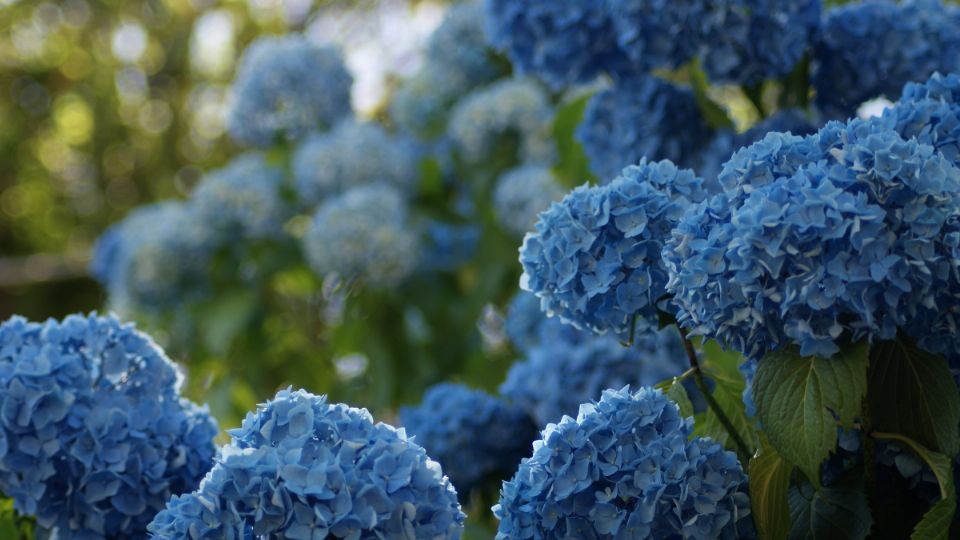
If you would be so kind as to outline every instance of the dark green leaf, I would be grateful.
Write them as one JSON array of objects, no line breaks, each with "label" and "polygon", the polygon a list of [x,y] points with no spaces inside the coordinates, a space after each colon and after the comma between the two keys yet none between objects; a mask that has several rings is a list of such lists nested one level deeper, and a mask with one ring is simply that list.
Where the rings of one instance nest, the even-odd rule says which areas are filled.
[{"label": "dark green leaf", "polygon": [[575,137],[575,131],[583,116],[585,108],[592,94],[587,94],[560,106],[554,119],[553,134],[559,156],[559,162],[555,169],[560,179],[566,187],[572,188],[592,178],[589,168],[589,162],[581,146]]},{"label": "dark green leaf", "polygon": [[[700,344],[700,358],[703,371],[714,384],[712,394],[717,403],[732,423],[752,453],[756,448],[757,442],[751,419],[747,416],[742,397],[746,385],[738,367],[743,360],[739,354],[729,351],[724,351],[715,341],[705,341]],[[719,418],[708,409],[705,413],[703,421],[695,425],[695,434],[702,436],[710,436],[731,450],[737,451]],[[740,456],[746,458],[750,456]]]},{"label": "dark green leaf", "polygon": [[664,391],[665,395],[679,406],[681,415],[685,418],[693,416],[694,412],[693,407],[681,379],[675,377],[667,386]]},{"label": "dark green leaf", "polygon": [[793,465],[783,459],[769,443],[761,438],[761,450],[749,463],[749,484],[754,520],[761,538],[779,539],[786,538],[790,531],[790,507],[788,501],[788,495]]},{"label": "dark green leaf", "polygon": [[788,347],[770,353],[761,360],[753,384],[754,396],[758,416],[772,444],[782,456],[799,467],[811,482],[819,487],[820,465],[836,447],[838,421],[843,425],[851,425],[860,412],[862,400],[867,388],[868,346],[864,343],[844,348],[831,359],[800,356],[798,348]]},{"label": "dark green leaf", "polygon": [[958,431],[960,424],[960,394],[945,359],[941,356],[925,352],[902,340],[896,340],[875,344],[871,352],[869,401],[872,415],[873,426],[876,431],[901,434],[914,440],[928,448],[951,456],[956,455],[960,446]]},{"label": "dark green leaf", "polygon": [[707,93],[709,86],[706,75],[700,67],[698,61],[694,61],[688,67],[689,77],[694,96],[701,111],[708,123],[715,129],[728,128],[733,128],[733,123],[724,109],[710,98]]},{"label": "dark green leaf", "polygon": [[866,538],[873,524],[868,502],[862,484],[831,487],[816,491],[808,482],[791,488],[788,497],[790,508],[791,521],[790,540],[830,540],[834,539],[859,540]]},{"label": "dark green leaf", "polygon": [[875,431],[872,435],[876,439],[895,441],[908,447],[912,452],[929,466],[937,480],[941,491],[941,498],[947,498],[952,484],[951,467],[951,458],[941,453],[932,451],[916,441],[900,434],[877,432]]},{"label": "dark green leaf", "polygon": [[955,487],[951,480],[948,496],[937,502],[924,516],[915,528],[911,536],[911,540],[948,540],[950,537],[950,529],[956,509],[957,501]]}]

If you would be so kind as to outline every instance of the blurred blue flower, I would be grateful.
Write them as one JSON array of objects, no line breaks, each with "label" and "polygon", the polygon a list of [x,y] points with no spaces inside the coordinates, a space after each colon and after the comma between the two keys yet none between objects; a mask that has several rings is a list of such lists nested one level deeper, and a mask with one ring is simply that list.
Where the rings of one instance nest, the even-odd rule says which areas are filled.
[{"label": "blurred blue flower", "polygon": [[506,79],[473,91],[458,102],[452,114],[448,128],[448,135],[462,158],[469,164],[481,164],[490,159],[495,152],[516,152],[516,162],[551,163],[555,158],[556,153],[551,132],[553,109],[545,92],[537,83],[529,79]]},{"label": "blurred blue flower", "polygon": [[683,168],[695,166],[695,157],[711,140],[712,130],[706,123],[691,91],[653,76],[621,81],[615,86],[593,96],[588,103],[583,119],[575,133],[589,159],[591,171],[604,183],[612,179],[626,166],[637,163],[642,157],[651,160],[669,159]]},{"label": "blurred blue flower", "polygon": [[390,118],[400,129],[420,139],[431,140],[442,134],[445,130],[450,110],[456,101],[469,87],[466,81],[456,74],[438,66],[427,64],[416,74],[402,82],[392,96],[389,106]]},{"label": "blurred blue flower", "polygon": [[260,37],[248,47],[240,61],[236,77],[232,84],[226,119],[227,130],[234,141],[243,145],[265,147],[282,140],[298,139],[311,131],[328,129],[340,119],[352,115],[350,96],[352,78],[344,65],[339,51],[330,47],[317,47],[300,35]]},{"label": "blurred blue flower", "polygon": [[564,191],[549,168],[541,165],[522,165],[505,173],[498,179],[493,196],[493,203],[498,223],[507,231],[521,236],[533,229],[537,214],[547,209],[552,202],[559,200],[563,197]]},{"label": "blurred blue flower", "polygon": [[340,124],[328,132],[307,138],[295,152],[292,162],[292,169],[297,192],[303,205],[310,206],[318,204],[328,196],[342,193],[347,189],[373,183],[385,183],[404,192],[414,191],[419,172],[418,153],[413,142],[400,136],[394,136],[386,132],[379,124],[370,122],[362,123],[348,121]]},{"label": "blurred blue flower", "polygon": [[906,82],[924,80],[937,70],[946,72],[960,70],[960,9],[945,5],[939,0],[909,0],[899,3],[887,0],[867,0],[838,7],[828,11],[824,20],[815,53],[813,84],[816,90],[816,105],[828,117],[844,119],[854,114],[861,103],[881,95],[895,101]]},{"label": "blurred blue flower", "polygon": [[520,289],[511,300],[507,308],[504,324],[506,335],[517,350],[526,352],[544,342],[554,339],[562,339],[572,343],[577,341],[582,336],[588,336],[592,333],[579,330],[554,318],[548,318],[541,308],[541,300],[532,293]]},{"label": "blurred blue flower", "polygon": [[689,170],[679,169],[669,161],[653,162],[643,160],[637,165],[628,167],[610,184],[597,187],[580,186],[540,215],[535,232],[527,235],[519,253],[524,272],[520,287],[539,296],[545,312],[575,326],[601,333],[609,331],[619,334],[626,333],[634,323],[641,330],[658,324],[658,304],[663,296],[667,277],[660,254],[663,243],[676,223],[692,203],[701,201],[706,195],[701,186],[702,181]]},{"label": "blurred blue flower", "polygon": [[455,77],[462,80],[465,88],[479,85],[489,82],[505,74],[506,62],[498,59],[494,50],[490,48],[485,30],[486,24],[486,11],[482,0],[469,0],[450,6],[442,22],[430,36],[425,53],[425,63],[447,73],[448,77]]},{"label": "blurred blue flower", "polygon": [[181,377],[176,367],[150,338],[112,317],[70,315],[61,322],[51,319],[40,325],[15,316],[0,326],[0,490],[13,499],[17,513],[35,517],[41,534],[56,538],[110,539],[147,537],[146,525],[171,496],[194,489],[213,463],[217,425],[206,410],[180,397]]},{"label": "blurred blue flower", "polygon": [[91,272],[108,291],[111,308],[121,313],[128,313],[133,311],[156,312],[200,298],[208,292],[210,262],[217,243],[214,232],[202,223],[189,204],[178,202],[166,202],[141,207],[134,210],[120,222],[110,227],[95,245],[91,265]]},{"label": "blurred blue flower", "polygon": [[754,359],[785,343],[798,344],[802,355],[832,356],[841,340],[892,339],[899,329],[936,318],[941,289],[950,289],[950,277],[960,270],[957,224],[960,219],[960,171],[932,147],[902,137],[877,118],[845,124],[830,122],[814,136],[803,138],[775,133],[740,151],[725,165],[719,179],[726,191],[684,216],[662,252],[671,276],[667,287],[679,307],[678,320],[695,333],[710,336]]},{"label": "blurred blue flower", "polygon": [[607,5],[616,35],[617,43],[631,64],[631,68],[637,72],[646,72],[656,68],[675,69],[697,55],[700,45],[701,30],[699,26],[707,11],[710,3],[700,0],[678,2],[667,0],[607,0]]},{"label": "blurred blue flower", "polygon": [[627,59],[617,45],[612,19],[606,7],[606,0],[486,0],[488,34],[493,45],[505,51],[516,68],[522,73],[537,75],[556,89],[576,83],[589,82],[605,71],[616,73],[623,69]]},{"label": "blurred blue flower", "polygon": [[437,463],[402,431],[375,421],[366,410],[328,404],[325,397],[288,389],[280,391],[275,398],[247,415],[240,429],[230,430],[231,442],[222,448],[214,466],[195,492],[173,499],[151,524],[149,531],[158,539],[283,538],[300,540],[382,538],[423,538],[455,540],[460,537],[465,517],[458,504],[456,492]]},{"label": "blurred blue flower", "polygon": [[317,209],[310,226],[302,240],[307,262],[321,278],[333,273],[346,280],[360,279],[373,287],[390,287],[405,279],[418,265],[418,238],[407,222],[407,204],[400,192],[388,185],[375,183],[350,189],[341,195],[329,198]]},{"label": "blurred blue flower", "polygon": [[559,423],[546,426],[542,439],[534,443],[533,456],[524,460],[513,479],[503,484],[500,501],[493,509],[500,522],[496,540],[519,540],[539,538],[587,538],[606,540],[626,538],[756,538],[747,490],[747,478],[735,455],[711,440],[697,437],[689,440],[693,420],[681,418],[678,407],[655,389],[643,388],[633,393],[626,389],[605,391],[598,403],[582,405],[576,418],[564,417]]},{"label": "blurred blue flower", "polygon": [[276,238],[282,235],[285,222],[294,214],[291,206],[283,197],[282,190],[284,177],[282,169],[268,163],[264,155],[257,153],[240,154],[222,168],[208,174],[193,192],[190,203],[200,222],[228,242],[244,239],[263,239]]},{"label": "blurred blue flower", "polygon": [[726,0],[722,2],[710,2],[700,18],[702,38],[702,65],[708,76],[714,82],[753,85],[769,78],[777,78],[789,74],[804,56],[819,30],[821,18],[821,0]]},{"label": "blurred blue flower", "polygon": [[[556,334],[549,339],[542,339],[525,351],[526,357],[512,366],[499,390],[500,394],[527,412],[541,428],[551,422],[557,422],[565,415],[574,415],[580,404],[597,400],[606,389],[626,386],[651,386],[683,373],[689,366],[676,328],[670,327],[659,331],[652,329],[636,336],[633,346],[625,346],[614,335],[598,336],[570,331]],[[544,324],[557,325],[556,320],[551,319]]]},{"label": "blurred blue flower", "polygon": [[474,256],[482,235],[482,230],[480,226],[474,223],[457,224],[431,220],[426,225],[420,261],[420,268],[425,270],[446,271],[451,271],[469,262]]},{"label": "blurred blue flower", "polygon": [[736,150],[748,146],[761,139],[771,132],[779,132],[802,136],[815,133],[817,129],[802,111],[795,109],[784,109],[762,120],[746,131],[738,134],[727,130],[718,132],[710,144],[698,158],[697,172],[702,176],[709,192],[713,194],[718,193],[721,189],[717,180],[722,167],[731,157]]},{"label": "blurred blue flower", "polygon": [[487,393],[454,383],[441,383],[426,389],[420,405],[400,408],[400,422],[410,436],[427,451],[430,456],[438,461],[460,494],[466,498],[472,489],[489,480],[500,481],[514,471],[523,457],[529,454],[531,444],[537,437],[537,428],[523,410]]}]

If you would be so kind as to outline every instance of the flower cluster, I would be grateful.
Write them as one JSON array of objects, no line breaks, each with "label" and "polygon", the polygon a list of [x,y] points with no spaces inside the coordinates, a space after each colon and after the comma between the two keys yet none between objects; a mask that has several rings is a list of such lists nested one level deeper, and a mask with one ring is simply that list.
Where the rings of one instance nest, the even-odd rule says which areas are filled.
[{"label": "flower cluster", "polygon": [[548,163],[555,158],[555,150],[550,131],[553,111],[545,91],[531,79],[505,79],[474,91],[459,102],[453,111],[448,130],[448,134],[462,157],[467,163],[478,164],[501,152],[512,153],[516,145],[517,161],[532,163]]},{"label": "flower cluster", "polygon": [[482,391],[451,383],[442,383],[426,389],[421,404],[415,407],[405,407],[400,409],[400,423],[419,445],[424,447],[430,456],[438,461],[458,491],[465,496],[487,479],[500,480],[516,469],[522,458],[529,453],[530,446],[537,434],[537,429],[524,411]]},{"label": "flower cluster", "polygon": [[[626,347],[614,336],[597,336],[583,333],[575,334],[567,332],[549,339],[543,339],[526,351],[526,358],[512,366],[505,381],[499,388],[500,394],[524,409],[541,428],[551,422],[557,422],[565,415],[575,415],[579,404],[598,400],[605,389],[622,387],[628,385],[637,387],[656,384],[682,374],[687,367],[687,360],[676,328],[668,328],[660,331],[652,330],[636,336],[634,346]],[[552,320],[544,324],[558,324]]]},{"label": "flower cluster", "polygon": [[500,502],[493,509],[500,521],[497,540],[518,540],[538,538],[593,538],[604,540],[619,538],[686,538],[701,539],[751,537],[755,535],[746,488],[747,479],[735,455],[709,439],[695,438],[689,441],[693,421],[681,418],[678,407],[655,389],[644,388],[632,393],[627,389],[605,391],[597,404],[583,404],[576,419],[568,417],[546,427],[530,458],[524,460],[514,478],[503,485]]},{"label": "flower cluster", "polygon": [[173,307],[186,300],[198,298],[206,294],[209,277],[207,273],[212,254],[217,244],[214,232],[203,225],[188,203],[167,202],[142,207],[133,211],[122,221],[112,226],[97,242],[91,263],[91,272],[108,290],[112,308],[120,312],[135,310],[158,311]]},{"label": "flower cluster", "polygon": [[521,236],[530,230],[535,222],[537,214],[549,207],[550,203],[562,199],[564,191],[549,168],[541,165],[522,165],[503,174],[498,180],[493,196],[493,202],[498,221],[505,230]]},{"label": "flower cluster", "polygon": [[53,537],[95,539],[146,538],[146,525],[170,496],[194,489],[208,469],[215,453],[213,441],[218,429],[208,412],[179,396],[181,379],[176,367],[148,337],[110,317],[72,315],[61,321],[51,320],[38,325],[17,316],[0,325],[0,461],[0,491],[13,499],[17,513],[35,517],[38,525]]},{"label": "flower cluster", "polygon": [[652,160],[668,159],[683,167],[693,167],[697,155],[710,141],[713,133],[703,117],[691,91],[656,77],[643,77],[625,81],[592,97],[588,104],[582,121],[576,129],[576,135],[589,159],[591,171],[604,182],[613,178],[625,167],[645,158]]},{"label": "flower cluster", "polygon": [[439,67],[428,64],[413,76],[405,80],[397,89],[393,95],[389,107],[390,118],[400,129],[421,139],[433,139],[444,131],[450,108],[467,85],[463,80]]},{"label": "flower cluster", "polygon": [[301,391],[282,390],[270,401],[247,415],[240,429],[230,430],[231,442],[222,448],[215,464],[196,491],[171,500],[167,508],[158,514],[148,530],[158,539],[272,538],[311,539],[406,538],[459,539],[465,521],[454,489],[437,464],[401,430],[374,421],[366,410],[328,404],[326,398]]},{"label": "flower cluster", "polygon": [[670,274],[669,290],[680,309],[677,319],[700,334],[716,337],[750,357],[756,357],[781,344],[791,342],[800,345],[801,354],[830,356],[837,351],[839,340],[889,339],[912,321],[933,318],[937,312],[936,299],[960,264],[955,246],[960,215],[960,171],[931,146],[906,139],[877,119],[828,124],[816,135],[803,138],[775,133],[736,153],[724,167],[719,179],[726,192],[689,212],[674,231],[663,252]]},{"label": "flower cluster", "polygon": [[698,165],[696,169],[703,178],[710,192],[714,194],[721,191],[717,179],[724,163],[730,159],[732,154],[737,150],[750,145],[765,137],[768,133],[775,132],[790,133],[794,135],[804,136],[815,133],[817,129],[802,111],[795,109],[784,109],[762,120],[743,133],[738,134],[728,130],[719,131],[709,145],[698,158]]},{"label": "flower cluster", "polygon": [[483,232],[480,227],[473,223],[456,224],[435,220],[429,220],[425,226],[423,242],[419,268],[423,270],[447,271],[457,268],[473,258],[475,254]]},{"label": "flower cluster", "polygon": [[668,278],[660,256],[663,240],[691,204],[703,200],[702,180],[688,170],[679,169],[668,161],[644,162],[629,167],[610,184],[598,187],[580,186],[540,215],[535,232],[526,235],[519,258],[524,269],[520,287],[536,293],[548,315],[557,315],[567,323],[596,332],[624,333],[636,322],[641,329],[656,325],[658,305]]},{"label": "flower cluster", "polygon": [[418,238],[407,226],[407,204],[401,193],[389,185],[375,183],[347,190],[344,194],[326,199],[316,212],[309,228],[303,238],[303,248],[308,262],[316,273],[321,276],[336,274],[345,279],[360,278],[372,286],[390,286],[403,280],[416,268],[418,253]]},{"label": "flower cluster", "polygon": [[897,99],[902,86],[911,81],[922,80],[937,71],[955,71],[960,69],[960,10],[952,6],[945,6],[941,0],[910,0],[898,3],[890,0],[873,0],[853,3],[830,10],[825,18],[815,53],[814,83],[817,107],[830,117],[843,119],[851,116],[862,102],[882,95],[892,100]]},{"label": "flower cluster", "polygon": [[236,157],[226,166],[207,175],[191,195],[191,204],[203,226],[208,227],[226,241],[241,239],[266,239],[275,238],[283,234],[283,226],[293,213],[291,205],[282,197],[283,170],[268,163],[264,155],[257,153],[248,153]]},{"label": "flower cluster", "polygon": [[560,2],[553,0],[486,0],[488,32],[493,45],[505,51],[514,65],[523,73],[537,74],[554,87],[559,88],[573,83],[588,82],[604,71],[617,72],[626,64],[626,58],[617,46],[612,18],[605,6],[607,0],[571,0]]},{"label": "flower cluster", "polygon": [[332,48],[314,46],[303,37],[290,35],[281,37],[263,37],[251,44],[244,53],[231,89],[232,94],[227,113],[226,124],[231,137],[239,143],[252,146],[268,146],[283,139],[297,139],[313,130],[329,128],[342,118],[351,115],[350,94],[352,78],[343,63],[340,53]]},{"label": "flower cluster", "polygon": [[630,68],[642,73],[657,68],[677,68],[696,55],[699,47],[700,23],[708,11],[708,2],[701,1],[673,2],[661,0],[608,0],[607,5],[619,48],[630,63]]},{"label": "flower cluster", "polygon": [[788,74],[802,58],[819,30],[821,19],[821,0],[728,0],[724,2],[710,2],[702,17],[702,60],[704,68],[711,81],[752,85],[771,77],[780,77]]},{"label": "flower cluster", "polygon": [[413,143],[405,138],[387,133],[379,124],[344,121],[328,132],[307,138],[297,149],[292,159],[292,170],[297,193],[305,207],[316,205],[329,195],[339,194],[350,188],[378,182],[386,183],[404,192],[412,191],[418,175],[418,157]]}]

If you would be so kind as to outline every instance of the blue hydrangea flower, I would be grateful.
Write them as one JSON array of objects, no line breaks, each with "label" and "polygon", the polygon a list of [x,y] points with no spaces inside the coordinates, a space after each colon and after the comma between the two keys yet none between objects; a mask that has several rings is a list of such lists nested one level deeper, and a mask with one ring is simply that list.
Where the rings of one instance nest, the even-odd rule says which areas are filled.
[{"label": "blue hydrangea flower", "polygon": [[612,179],[626,166],[637,162],[644,157],[650,160],[670,160],[682,167],[694,167],[696,155],[711,141],[712,131],[703,117],[691,91],[655,77],[644,77],[620,82],[615,86],[593,96],[588,103],[583,119],[575,134],[589,159],[591,171],[604,182]]},{"label": "blue hydrangea flower", "polygon": [[[501,149],[505,145],[519,143],[516,162],[549,163],[555,158],[555,150],[551,133],[552,120],[554,111],[544,90],[531,79],[506,79],[476,90],[460,100],[453,111],[448,128],[448,134],[462,158],[469,164],[478,164],[490,159],[492,153],[499,151],[512,151],[513,147]],[[506,139],[515,135],[518,140],[514,143]]]},{"label": "blue hydrangea flower", "polygon": [[217,428],[208,411],[180,397],[181,377],[176,367],[150,338],[112,317],[70,315],[61,322],[52,319],[38,325],[16,316],[0,325],[0,491],[13,499],[17,513],[35,517],[38,527],[53,538],[114,539],[146,539],[146,525],[171,496],[194,489],[211,466]]},{"label": "blue hydrangea flower", "polygon": [[580,186],[540,215],[535,232],[527,235],[521,248],[520,261],[524,270],[520,287],[539,296],[545,312],[577,327],[599,332],[627,333],[635,320],[639,329],[657,325],[657,311],[668,278],[661,260],[661,248],[670,231],[691,204],[703,200],[702,181],[689,170],[679,169],[669,161],[649,162],[642,160],[639,165],[627,167],[620,176],[608,185],[596,187]]},{"label": "blue hydrangea flower", "polygon": [[284,538],[298,540],[382,538],[423,538],[454,540],[460,537],[465,517],[458,504],[456,491],[435,461],[401,429],[375,422],[367,410],[327,403],[326,397],[288,389],[280,391],[274,399],[248,414],[239,429],[230,430],[231,442],[222,448],[214,466],[195,492],[173,499],[151,524],[149,530],[158,539]]},{"label": "blue hydrangea flower", "polygon": [[[557,422],[565,415],[575,415],[580,404],[599,399],[604,390],[629,385],[637,387],[656,384],[682,374],[689,366],[676,328],[670,327],[659,331],[653,329],[635,336],[634,346],[625,347],[616,336],[596,336],[573,330],[555,334],[546,340],[542,331],[536,344],[525,351],[526,357],[512,366],[505,381],[499,388],[499,393],[526,411],[541,428],[551,422]],[[554,318],[543,322],[548,326],[558,324]],[[547,332],[558,329],[540,327]]]},{"label": "blue hydrangea flower", "polygon": [[703,46],[701,50],[703,67],[711,81],[742,84],[756,84],[766,79],[779,77],[789,74],[807,51],[819,29],[821,18],[821,0],[728,0],[723,2],[710,2],[701,18]]},{"label": "blue hydrangea flower", "polygon": [[705,16],[708,3],[701,1],[676,2],[669,0],[608,0],[607,5],[616,35],[618,45],[637,72],[645,72],[655,68],[677,68],[695,56],[700,48],[700,20]]},{"label": "blue hydrangea flower", "polygon": [[435,271],[448,271],[453,270],[465,264],[474,257],[482,235],[482,228],[474,223],[458,224],[432,220],[426,224],[420,263],[420,269]]},{"label": "blue hydrangea flower", "polygon": [[940,289],[950,289],[950,277],[958,271],[957,224],[960,213],[960,171],[932,147],[902,137],[879,119],[827,124],[817,135],[804,138],[774,133],[735,154],[719,177],[726,192],[686,214],[662,252],[671,276],[667,286],[679,308],[678,320],[696,333],[714,337],[750,357],[758,357],[783,344],[796,343],[804,355],[832,356],[841,340],[892,339],[898,330],[936,317]]},{"label": "blue hydrangea flower", "polygon": [[946,6],[939,0],[909,0],[899,3],[886,0],[870,0],[842,6],[830,10],[825,18],[816,50],[813,83],[816,90],[816,104],[827,116],[841,119],[851,116],[864,101],[881,95],[895,101],[906,82],[924,80],[937,70],[947,72],[960,69],[960,12],[955,6]]},{"label": "blue hydrangea flower", "polygon": [[341,195],[327,199],[318,209],[308,230],[303,238],[303,246],[307,262],[320,277],[335,274],[344,279],[360,279],[373,287],[389,287],[402,281],[416,268],[418,256],[418,239],[407,223],[407,203],[397,190],[385,184],[372,184],[354,188]]},{"label": "blue hydrangea flower", "polygon": [[450,110],[456,101],[470,86],[461,77],[437,66],[427,64],[413,76],[403,81],[392,96],[389,106],[390,119],[402,130],[422,140],[431,140],[442,134],[445,130]]},{"label": "blue hydrangea flower", "polygon": [[693,420],[680,417],[679,408],[656,389],[644,388],[632,393],[627,389],[605,391],[598,403],[582,405],[576,418],[567,417],[545,428],[542,439],[534,443],[533,456],[524,460],[513,479],[503,484],[500,501],[493,509],[500,522],[496,540],[521,540],[539,538],[590,538],[600,540],[627,538],[688,538],[701,540],[720,538],[755,538],[745,475],[735,455],[709,439],[696,437],[689,441]]},{"label": "blue hydrangea flower", "polygon": [[802,111],[795,109],[784,109],[761,121],[743,133],[737,134],[731,131],[722,131],[718,132],[711,143],[698,158],[697,172],[702,176],[709,192],[713,194],[718,193],[721,189],[717,181],[720,172],[724,163],[728,161],[736,150],[750,145],[765,137],[769,132],[779,132],[802,136],[815,133],[817,129]]},{"label": "blue hydrangea flower", "polygon": [[111,307],[122,314],[132,311],[156,312],[202,297],[208,289],[210,260],[218,241],[211,230],[203,224],[189,205],[181,202],[167,202],[141,207],[133,211],[122,221],[112,226],[95,245],[90,270],[108,291]]},{"label": "blue hydrangea flower", "polygon": [[350,188],[375,183],[386,183],[404,192],[412,191],[418,178],[419,156],[412,142],[400,136],[392,136],[376,123],[343,122],[329,132],[308,138],[299,147],[293,156],[292,167],[297,192],[302,202],[307,206],[318,204],[327,196],[341,193]]},{"label": "blue hydrangea flower", "polygon": [[400,422],[417,443],[424,447],[430,456],[438,461],[453,484],[464,497],[473,489],[490,480],[500,481],[514,471],[523,457],[529,453],[531,443],[537,438],[537,428],[523,410],[487,393],[454,383],[441,383],[427,389],[420,405],[400,408]]},{"label": "blue hydrangea flower", "polygon": [[493,204],[499,224],[506,230],[519,236],[523,235],[532,229],[538,214],[549,207],[550,203],[562,199],[564,191],[549,168],[541,165],[523,165],[505,173],[498,179],[493,196]]},{"label": "blue hydrangea flower", "polygon": [[283,226],[293,213],[291,206],[283,197],[282,190],[284,178],[282,169],[268,163],[263,154],[249,153],[236,157],[224,167],[207,175],[192,194],[191,204],[200,221],[226,240],[277,238],[283,234]]},{"label": "blue hydrangea flower", "polygon": [[232,84],[226,119],[227,130],[233,140],[244,145],[265,147],[283,139],[298,139],[311,131],[327,129],[340,119],[352,114],[350,99],[352,77],[346,69],[339,51],[329,47],[317,47],[301,36],[289,35],[280,37],[260,37],[248,47],[240,61],[236,77]]},{"label": "blue hydrangea flower", "polygon": [[[538,297],[527,291],[520,290],[513,297],[507,307],[504,323],[504,329],[507,337],[517,350],[526,352],[543,342],[545,338],[555,337],[569,332],[570,336],[564,336],[564,339],[576,340],[576,336],[589,334],[561,322],[556,318],[548,318],[541,308],[541,302]],[[554,326],[558,327],[556,333],[553,328],[546,329]]]},{"label": "blue hydrangea flower", "polygon": [[576,83],[589,82],[605,71],[615,73],[622,70],[627,59],[617,45],[611,16],[605,5],[606,0],[486,0],[488,33],[494,46],[503,49],[520,72],[539,76],[556,89]]},{"label": "blue hydrangea flower", "polygon": [[469,0],[450,7],[442,22],[430,36],[425,53],[425,62],[448,74],[448,76],[460,78],[466,88],[487,83],[505,74],[505,62],[498,58],[494,51],[490,48],[485,30],[486,24],[486,12],[482,0]]}]

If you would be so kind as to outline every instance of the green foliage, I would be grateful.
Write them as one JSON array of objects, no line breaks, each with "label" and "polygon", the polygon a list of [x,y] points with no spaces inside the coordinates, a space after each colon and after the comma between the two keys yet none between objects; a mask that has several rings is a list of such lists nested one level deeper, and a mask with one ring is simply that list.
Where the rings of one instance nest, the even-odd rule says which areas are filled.
[{"label": "green foliage", "polygon": [[900,338],[892,341],[875,344],[872,351],[869,378],[869,400],[874,428],[879,431],[900,434],[915,440],[926,447],[950,456],[955,456],[960,448],[960,437],[957,430],[960,425],[960,394],[946,361],[943,357],[923,351]]},{"label": "green foliage", "polygon": [[770,353],[761,360],[753,384],[757,413],[771,442],[781,455],[799,468],[815,486],[819,486],[821,462],[836,448],[837,424],[851,426],[859,414],[862,400],[867,389],[868,346],[864,343],[846,347],[832,359],[800,356],[798,348],[788,347]]},{"label": "green foliage", "polygon": [[834,539],[863,540],[870,532],[873,522],[862,483],[852,483],[816,490],[808,483],[803,483],[790,489],[789,500],[791,519],[792,524],[789,536],[789,540],[830,540]]},{"label": "green foliage", "polygon": [[[752,453],[757,447],[756,435],[752,422],[748,416],[742,399],[745,383],[738,367],[743,360],[739,354],[731,351],[724,351],[715,341],[704,341],[701,346],[701,363],[704,374],[715,384],[711,394],[723,412],[732,423],[743,441],[748,445],[748,451]],[[713,411],[708,409],[696,423],[694,429],[695,435],[712,437],[730,450],[738,451],[729,434]],[[744,460],[750,456],[740,456]]]},{"label": "green foliage", "polygon": [[657,388],[663,391],[667,397],[677,403],[682,417],[686,418],[694,415],[694,409],[687,392],[683,384],[684,377],[676,377],[670,380],[657,384]]},{"label": "green foliage", "polygon": [[582,148],[575,138],[575,131],[582,118],[587,104],[592,94],[586,94],[560,106],[554,118],[553,133],[559,157],[559,162],[555,169],[559,177],[567,188],[572,188],[588,180],[593,181],[595,180],[589,169],[589,162]]},{"label": "green foliage", "polygon": [[791,528],[790,508],[788,497],[793,466],[781,457],[767,441],[761,438],[761,449],[749,464],[749,483],[754,521],[761,537],[775,539],[787,538]]}]

